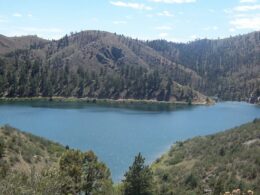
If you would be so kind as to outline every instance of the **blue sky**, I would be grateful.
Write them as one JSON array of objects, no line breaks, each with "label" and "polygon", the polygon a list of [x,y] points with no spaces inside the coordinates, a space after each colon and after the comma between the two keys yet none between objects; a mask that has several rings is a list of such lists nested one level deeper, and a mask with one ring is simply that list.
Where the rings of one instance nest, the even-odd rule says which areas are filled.
[{"label": "blue sky", "polygon": [[165,39],[171,41],[184,42],[200,38],[222,38],[254,31],[260,29],[260,0],[0,0],[0,33],[7,36],[36,35],[48,39],[57,39],[71,32],[78,32],[82,30],[102,30],[126,35],[134,38],[145,39]]}]

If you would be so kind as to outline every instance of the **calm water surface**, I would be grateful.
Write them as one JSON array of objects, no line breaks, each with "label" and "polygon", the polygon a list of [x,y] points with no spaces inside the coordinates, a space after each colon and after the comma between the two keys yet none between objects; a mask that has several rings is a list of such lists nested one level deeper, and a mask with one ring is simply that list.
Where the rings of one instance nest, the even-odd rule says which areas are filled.
[{"label": "calm water surface", "polygon": [[131,106],[126,108],[118,107],[101,106],[78,103],[30,102],[26,103],[0,103],[0,125],[7,124],[32,133],[84,151],[91,149],[110,167],[115,182],[120,181],[128,167],[132,162],[135,155],[140,152],[145,156],[148,162],[152,162],[170,147],[175,141],[182,140],[196,136],[210,134],[236,126],[252,120],[257,117],[260,118],[260,107],[246,103],[230,102],[217,103],[215,106],[186,106],[175,108],[143,106]]}]

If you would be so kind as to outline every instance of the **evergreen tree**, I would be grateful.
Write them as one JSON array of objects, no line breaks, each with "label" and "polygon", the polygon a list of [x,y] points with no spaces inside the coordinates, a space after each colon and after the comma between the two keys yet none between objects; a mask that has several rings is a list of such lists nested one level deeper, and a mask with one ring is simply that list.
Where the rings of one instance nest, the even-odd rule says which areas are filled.
[{"label": "evergreen tree", "polygon": [[87,195],[102,194],[106,195],[111,193],[112,187],[112,181],[110,177],[110,172],[109,170],[104,163],[100,162],[99,163],[97,156],[91,151],[85,152],[83,165],[82,180],[82,189],[85,193]]},{"label": "evergreen tree", "polygon": [[153,194],[153,175],[151,170],[149,166],[145,165],[145,160],[140,153],[135,157],[135,159],[132,165],[133,166],[130,166],[128,171],[125,174],[125,179],[123,180],[124,188],[124,194],[127,195],[149,195]]},{"label": "evergreen tree", "polygon": [[77,150],[78,151],[72,150],[66,150],[64,154],[61,157],[59,164],[61,174],[65,177],[67,177],[71,178],[71,182],[68,183],[63,186],[62,192],[65,194],[71,193],[75,194],[80,192],[81,191],[80,186],[81,178],[82,174],[82,170],[83,156],[81,152]]}]

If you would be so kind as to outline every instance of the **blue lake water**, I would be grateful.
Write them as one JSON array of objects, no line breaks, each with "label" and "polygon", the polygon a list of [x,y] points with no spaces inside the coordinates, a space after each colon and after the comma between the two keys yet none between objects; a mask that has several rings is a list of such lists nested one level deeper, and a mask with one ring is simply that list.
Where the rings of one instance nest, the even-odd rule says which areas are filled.
[{"label": "blue lake water", "polygon": [[164,152],[167,151],[174,142],[200,135],[205,135],[210,134],[234,127],[260,117],[260,106],[237,102],[228,102],[218,103],[212,106],[180,106],[175,108],[146,106],[136,106],[118,107],[94,105],[79,103],[30,102],[25,103],[0,103],[0,125],[7,124],[28,132],[56,141],[62,144],[85,151],[91,149],[108,165],[111,170],[114,182],[118,182],[122,179],[124,173],[132,162],[135,155],[140,152],[144,155],[148,163],[152,162]]}]

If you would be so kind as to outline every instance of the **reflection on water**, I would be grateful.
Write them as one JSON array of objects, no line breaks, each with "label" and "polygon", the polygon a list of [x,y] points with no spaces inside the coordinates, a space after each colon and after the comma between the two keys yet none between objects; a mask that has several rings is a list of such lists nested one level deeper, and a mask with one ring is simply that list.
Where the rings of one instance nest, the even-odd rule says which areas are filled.
[{"label": "reflection on water", "polygon": [[103,108],[120,108],[132,110],[159,112],[167,111],[171,111],[184,108],[190,108],[191,110],[195,106],[191,106],[179,104],[173,105],[175,104],[158,103],[152,104],[154,103],[134,103],[136,102],[124,104],[122,103],[101,103],[79,102],[75,102],[53,101],[46,101],[48,100],[37,101],[35,100],[31,101],[27,100],[29,101],[13,101],[1,102],[0,100],[0,105],[6,105],[25,106],[38,107],[47,108],[68,109],[82,109],[86,107],[92,108],[90,107],[98,108],[96,107]]}]

